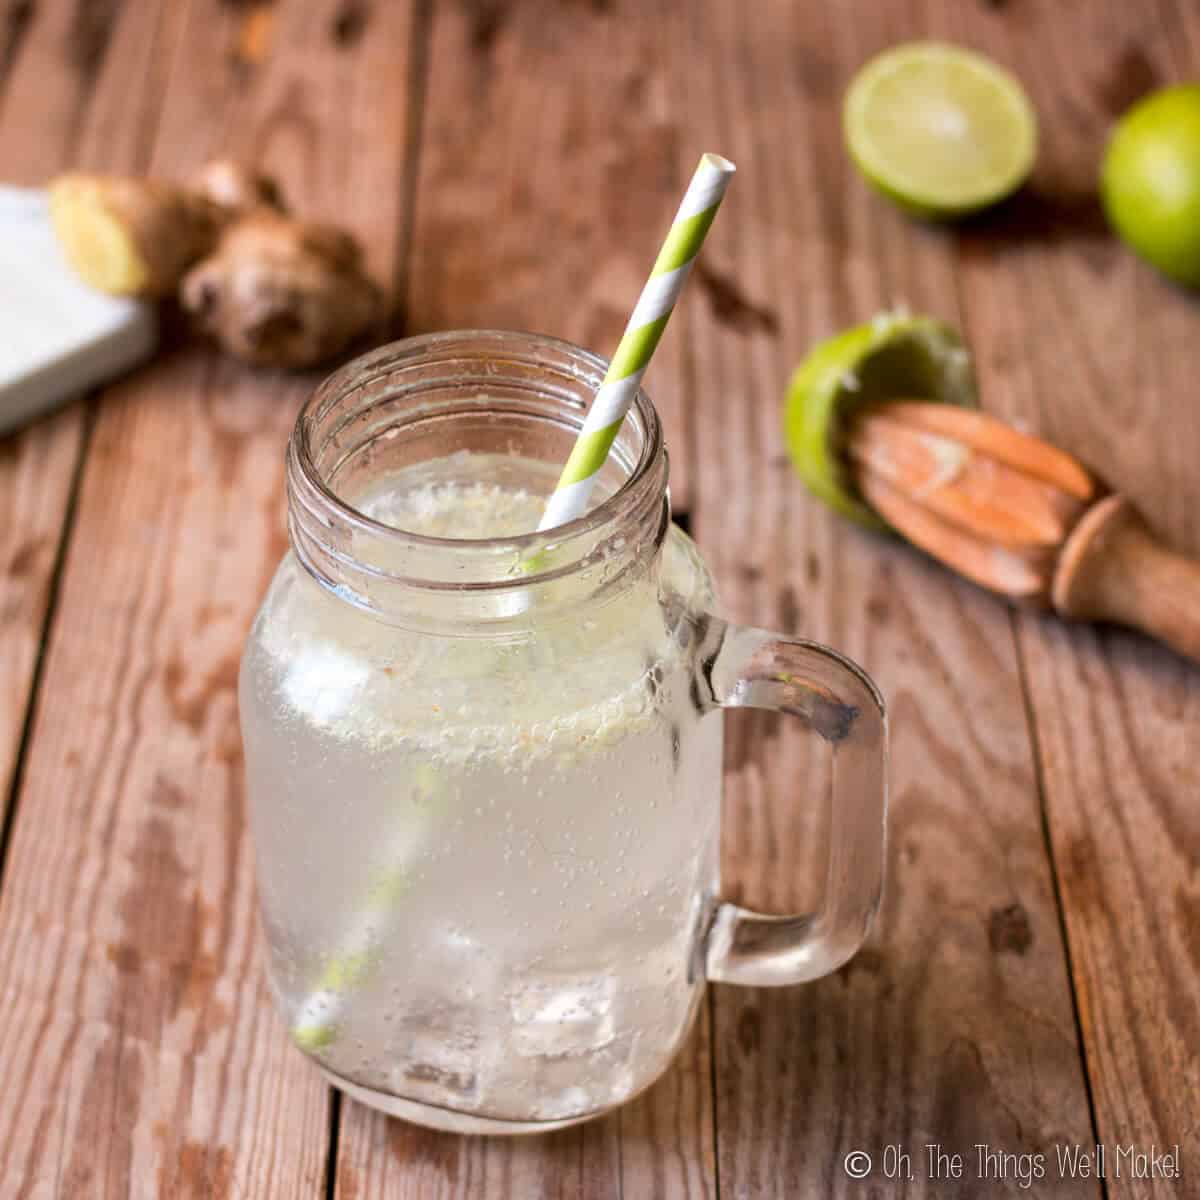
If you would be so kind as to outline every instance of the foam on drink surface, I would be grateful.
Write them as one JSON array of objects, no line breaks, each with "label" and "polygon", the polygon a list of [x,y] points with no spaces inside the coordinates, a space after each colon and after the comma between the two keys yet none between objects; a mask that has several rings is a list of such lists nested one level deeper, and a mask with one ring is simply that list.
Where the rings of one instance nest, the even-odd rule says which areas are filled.
[{"label": "foam on drink surface", "polygon": [[[340,736],[379,747],[402,740],[418,745],[442,761],[486,754],[501,762],[551,754],[577,758],[595,746],[617,740],[651,715],[662,655],[671,653],[653,597],[639,596],[545,624],[531,643],[480,638],[436,639],[382,625],[372,626],[334,597],[314,603],[307,586],[292,615],[268,629],[268,642],[285,668],[283,691],[298,717]],[[504,456],[459,454],[414,468],[395,479],[382,481],[355,502],[367,516],[403,531],[429,537],[470,540],[514,537],[535,530],[556,475],[547,465]],[[269,636],[273,630],[285,635],[282,645]],[[435,690],[436,703],[425,700]]]},{"label": "foam on drink surface", "polygon": [[[399,480],[384,480],[356,501],[356,507],[370,517],[396,529],[425,536],[454,539],[490,539],[514,537],[534,531],[542,515],[548,487],[552,487],[555,480],[544,464],[518,459],[526,483],[498,482],[486,478],[464,483],[462,475],[500,473],[501,466],[491,466],[497,456],[470,455],[462,452],[407,471]],[[511,457],[501,461],[506,475],[512,475]]]}]

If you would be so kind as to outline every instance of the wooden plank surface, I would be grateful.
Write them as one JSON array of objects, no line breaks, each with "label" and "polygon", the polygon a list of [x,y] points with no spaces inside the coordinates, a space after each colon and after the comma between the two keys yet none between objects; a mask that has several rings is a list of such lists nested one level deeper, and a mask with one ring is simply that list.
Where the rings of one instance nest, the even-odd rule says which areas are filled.
[{"label": "wooden plank surface", "polygon": [[[322,1193],[328,1146],[328,1089],[288,1044],[270,1009],[255,918],[234,687],[244,633],[282,548],[281,448],[309,381],[243,371],[202,349],[172,352],[103,399],[88,457],[39,699],[0,904],[0,960],[5,962],[0,1060],[6,1111],[0,1177],[15,1196],[315,1196]],[[205,0],[170,6],[172,35],[153,55],[172,71],[150,160],[154,171],[179,175],[224,148],[258,156],[280,176],[298,207],[351,223],[370,243],[373,263],[384,277],[393,273],[402,223],[406,73],[412,7],[389,4],[353,37],[344,33],[342,4],[293,0],[268,14]],[[131,93],[141,94],[133,57],[112,65]],[[146,4],[130,7],[128,20],[147,30],[156,10]],[[345,130],[356,133],[353,160]]]},{"label": "wooden plank surface", "polygon": [[[153,66],[155,50],[160,44],[160,5],[145,5],[137,14],[127,5],[123,18],[93,29],[72,4],[10,4],[3,25],[8,34],[0,45],[0,160],[4,184],[38,187],[71,162],[91,169],[138,170],[146,167],[145,133],[154,127],[161,90]],[[0,438],[0,598],[0,806],[0,825],[9,801],[51,597],[53,577],[63,541],[73,483],[85,438],[84,405],[77,403],[15,436]]]},{"label": "wooden plank surface", "polygon": [[[412,330],[489,324],[540,330],[611,349],[683,182],[702,148],[730,153],[741,170],[649,385],[668,422],[675,487],[734,617],[830,641],[868,666],[892,701],[893,800],[887,900],[868,948],[834,978],[791,992],[717,990],[681,1060],[655,1089],[616,1115],[577,1130],[521,1141],[458,1139],[393,1122],[329,1095],[272,1017],[257,939],[232,687],[244,630],[282,546],[280,448],[309,381],[243,371],[200,349],[178,350],[104,397],[84,464],[0,888],[0,1194],[412,1198],[1102,1195],[1095,1181],[930,1181],[922,1147],[1049,1152],[1055,1143],[1181,1144],[1185,1171],[1199,1155],[1200,829],[1196,814],[1200,673],[1128,634],[1077,630],[1008,609],[897,544],[847,527],[806,497],[784,457],[778,404],[792,364],[811,340],[897,301],[962,323],[976,348],[986,405],[1057,438],[1134,496],[1163,534],[1199,553],[1196,305],[1133,260],[1106,232],[1091,189],[1107,123],[1142,90],[1200,67],[1200,18],[1183,4],[863,0],[848,6],[553,0],[180,0],[11,0],[0,8],[0,175],[33,183],[66,162],[184,172],[225,146],[259,158],[282,176],[298,209],[347,221],[367,239],[373,272],[399,283]],[[996,213],[948,233],[913,224],[866,191],[842,153],[837,105],[852,70],[877,48],[918,35],[975,43],[1022,74],[1042,113],[1044,155],[1032,188]],[[85,424],[75,409],[0,445],[0,672],[0,785],[12,777]],[[812,904],[822,848],[820,756],[784,722],[759,715],[732,723],[727,768],[727,892],[775,911]],[[912,1181],[847,1180],[843,1156],[896,1145],[914,1154]],[[1107,1196],[1184,1196],[1190,1184],[1109,1182]]]},{"label": "wooden plank surface", "polygon": [[[1192,5],[1158,4],[1081,9],[1069,17],[1047,5],[1029,14],[1018,38],[1003,22],[984,23],[977,32],[985,49],[1020,66],[1043,118],[1043,164],[1028,195],[963,239],[963,287],[990,405],[1071,448],[1109,482],[1133,497],[1163,538],[1200,554],[1200,416],[1190,400],[1200,363],[1195,300],[1161,280],[1109,236],[1091,193],[1106,128],[1142,91],[1200,75],[1200,13]],[[1200,1093],[1200,785],[1200,671],[1134,634],[1067,627],[1050,619],[1022,613],[1017,626],[1039,746],[1046,814],[1063,906],[1099,1136],[1107,1145],[1180,1145],[1186,1167],[1200,1152],[1196,1104]],[[1194,1165],[1190,1184],[1164,1179],[1114,1183],[1113,1195],[1176,1197],[1197,1188]],[[1022,56],[1026,39],[1048,47],[1045,56]]]}]

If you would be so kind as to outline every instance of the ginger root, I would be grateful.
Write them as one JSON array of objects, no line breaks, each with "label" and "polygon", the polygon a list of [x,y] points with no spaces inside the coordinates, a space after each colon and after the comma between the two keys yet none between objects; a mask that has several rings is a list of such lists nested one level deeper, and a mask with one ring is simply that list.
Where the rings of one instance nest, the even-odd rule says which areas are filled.
[{"label": "ginger root", "polygon": [[298,368],[312,366],[340,352],[372,323],[380,309],[381,293],[363,270],[360,248],[351,235],[331,226],[301,222],[268,207],[258,207],[228,225],[218,240],[216,250],[186,273],[180,293],[184,309],[231,354],[253,363]]},{"label": "ginger root", "polygon": [[201,193],[159,180],[85,174],[67,174],[54,181],[49,190],[51,218],[58,238],[73,268],[89,286],[114,295],[145,297],[167,295],[175,289],[187,267],[210,251],[226,218],[219,207]]},{"label": "ginger root", "polygon": [[234,159],[224,158],[207,163],[192,179],[192,188],[228,214],[235,215],[261,207],[270,208],[280,213],[288,212],[282,193],[276,180]]},{"label": "ginger root", "polygon": [[350,235],[334,227],[304,222],[290,216],[275,180],[234,160],[222,159],[208,164],[185,186],[156,180],[72,173],[56,179],[50,187],[51,215],[58,238],[76,272],[92,287],[116,295],[159,298],[177,291],[184,309],[229,352],[252,363],[298,368],[314,365],[337,354],[368,328],[381,308],[381,293],[363,269],[360,247]]}]

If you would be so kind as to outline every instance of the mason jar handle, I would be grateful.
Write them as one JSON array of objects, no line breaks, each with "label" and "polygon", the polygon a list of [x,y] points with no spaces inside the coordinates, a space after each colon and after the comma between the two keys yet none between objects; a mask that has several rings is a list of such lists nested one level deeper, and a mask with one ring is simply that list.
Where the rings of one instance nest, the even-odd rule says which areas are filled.
[{"label": "mason jar handle", "polygon": [[708,707],[769,709],[798,717],[831,746],[833,759],[829,859],[823,899],[816,912],[784,916],[764,915],[721,901],[710,926],[705,949],[706,973],[709,980],[751,986],[776,986],[800,983],[829,974],[850,959],[862,944],[880,901],[884,866],[886,798],[886,717],[882,697],[868,676],[850,660],[816,643],[730,624],[712,617],[703,640],[699,663],[701,694]]}]

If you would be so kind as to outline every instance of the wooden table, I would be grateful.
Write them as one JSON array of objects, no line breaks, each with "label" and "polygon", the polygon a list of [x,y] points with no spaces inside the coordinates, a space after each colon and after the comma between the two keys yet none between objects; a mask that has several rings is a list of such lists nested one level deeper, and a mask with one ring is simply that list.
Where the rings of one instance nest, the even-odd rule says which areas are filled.
[{"label": "wooden table", "polygon": [[[889,697],[894,725],[888,892],[870,945],[833,978],[791,991],[713,989],[695,1035],[673,1071],[644,1098],[602,1122],[533,1141],[460,1139],[391,1122],[333,1094],[288,1043],[269,1006],[256,924],[234,688],[241,639],[284,544],[282,444],[311,381],[243,370],[203,348],[178,345],[141,373],[0,444],[0,778],[7,807],[0,888],[0,1195],[7,1197],[743,1197],[1075,1195],[1200,1197],[1200,672],[1143,640],[1010,609],[896,543],[849,528],[806,496],[784,457],[779,403],[788,372],[811,340],[900,301],[958,323],[974,345],[986,406],[1052,436],[1135,497],[1161,534],[1200,554],[1200,311],[1109,237],[1092,190],[1106,126],[1135,96],[1200,68],[1200,10],[1182,0],[927,0],[822,4],[780,0],[0,0],[0,179],[34,184],[65,166],[183,174],[220,150],[252,156],[280,175],[297,208],[351,223],[400,299],[392,332],[485,325],[537,329],[610,350],[698,152],[728,153],[740,172],[650,378],[669,430],[676,502],[716,571],[731,615],[835,643],[867,665]],[[912,224],[867,191],[842,153],[838,101],[853,68],[891,41],[930,35],[974,44],[1021,73],[1042,115],[1043,155],[1032,187],[997,213],[945,232]],[[810,747],[763,716],[731,721],[724,865],[729,892],[749,903],[783,910],[811,897],[816,804],[794,794]],[[1054,1145],[1180,1146],[1184,1180],[1060,1180]],[[1033,1190],[978,1178],[974,1144],[1050,1157]],[[929,1179],[926,1144],[964,1155],[963,1179]],[[912,1154],[912,1182],[885,1180],[888,1146]],[[842,1162],[855,1149],[875,1159],[868,1181],[848,1179]]]}]

